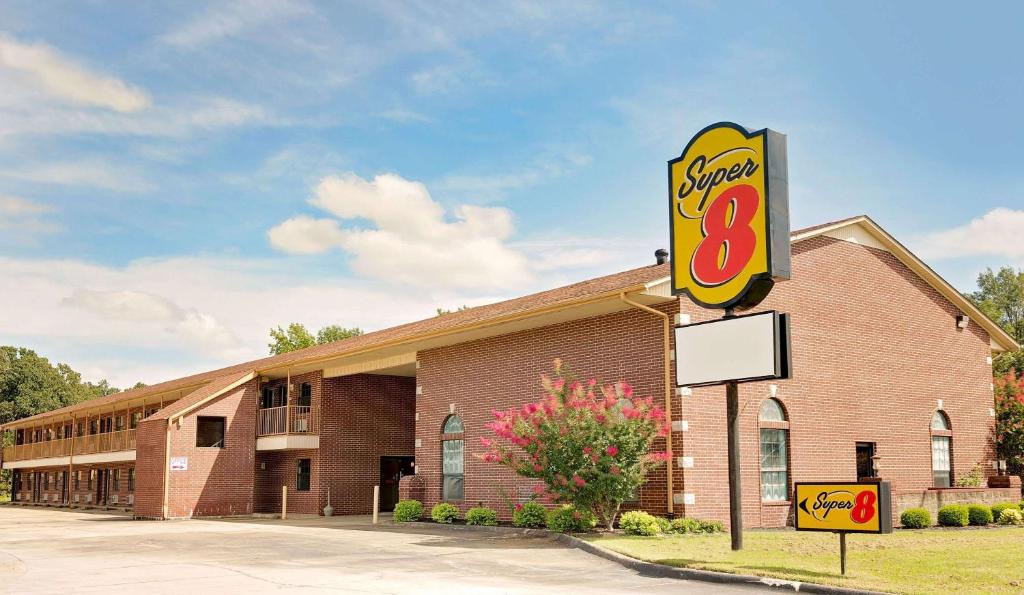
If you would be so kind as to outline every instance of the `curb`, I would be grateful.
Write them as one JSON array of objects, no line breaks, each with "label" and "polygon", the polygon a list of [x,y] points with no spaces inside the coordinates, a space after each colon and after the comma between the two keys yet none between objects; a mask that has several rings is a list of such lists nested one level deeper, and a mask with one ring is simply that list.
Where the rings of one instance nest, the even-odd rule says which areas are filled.
[{"label": "curb", "polygon": [[670,578],[726,584],[736,584],[790,590],[801,592],[830,595],[886,595],[880,592],[855,589],[766,577],[675,567],[639,560],[613,551],[576,537],[565,534],[554,534],[553,539],[636,571],[644,575],[662,578]]},{"label": "curb", "polygon": [[501,526],[474,526],[434,523],[418,521],[404,524],[458,531],[482,532],[535,537],[545,537],[628,568],[646,576],[698,581],[722,584],[734,584],[825,595],[887,595],[881,592],[856,589],[766,577],[675,567],[644,561],[627,556],[571,535],[552,532],[546,529],[517,528]]}]

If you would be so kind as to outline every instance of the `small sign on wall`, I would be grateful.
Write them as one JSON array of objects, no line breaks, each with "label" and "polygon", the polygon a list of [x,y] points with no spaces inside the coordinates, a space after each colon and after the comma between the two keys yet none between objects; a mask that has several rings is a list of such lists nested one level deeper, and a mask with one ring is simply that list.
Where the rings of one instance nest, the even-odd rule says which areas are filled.
[{"label": "small sign on wall", "polygon": [[188,468],[188,457],[172,457],[170,460],[170,471],[186,471]]}]

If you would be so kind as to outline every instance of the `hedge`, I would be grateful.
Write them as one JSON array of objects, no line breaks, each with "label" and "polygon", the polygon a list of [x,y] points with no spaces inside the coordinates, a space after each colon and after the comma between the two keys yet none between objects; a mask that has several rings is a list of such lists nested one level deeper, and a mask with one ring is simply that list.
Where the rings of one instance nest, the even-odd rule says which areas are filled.
[{"label": "hedge", "polygon": [[902,527],[910,529],[918,529],[930,527],[932,523],[930,512],[927,509],[921,508],[910,508],[901,513],[900,520]]}]

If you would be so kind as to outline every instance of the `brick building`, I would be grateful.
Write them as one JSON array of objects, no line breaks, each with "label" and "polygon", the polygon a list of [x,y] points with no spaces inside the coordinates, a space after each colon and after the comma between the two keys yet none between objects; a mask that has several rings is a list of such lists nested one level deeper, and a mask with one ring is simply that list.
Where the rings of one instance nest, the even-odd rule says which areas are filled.
[{"label": "brick building", "polygon": [[[678,391],[667,383],[673,322],[718,316],[670,294],[668,264],[659,264],[101,398],[6,424],[16,443],[3,451],[3,468],[15,470],[12,500],[20,503],[131,508],[139,518],[174,518],[280,512],[284,485],[289,513],[319,513],[329,501],[339,515],[370,512],[374,485],[381,485],[381,509],[388,510],[400,495],[420,498],[426,506],[448,499],[464,509],[484,502],[506,517],[505,498],[524,499],[533,485],[473,456],[493,410],[519,405],[538,394],[537,378],[558,356],[582,376],[626,381],[672,410],[671,463],[655,473],[630,505],[654,512],[727,520],[728,506],[724,388],[714,387]],[[991,354],[1018,348],[1015,341],[869,218],[860,217],[794,232],[792,280],[779,284],[758,310],[775,309],[792,315],[793,379],[740,385],[744,521],[747,526],[785,526],[791,515],[793,481],[880,479],[892,482],[898,508],[963,500],[1018,500],[1020,488],[949,488],[956,478],[977,468],[996,486],[992,444],[993,406]]]}]

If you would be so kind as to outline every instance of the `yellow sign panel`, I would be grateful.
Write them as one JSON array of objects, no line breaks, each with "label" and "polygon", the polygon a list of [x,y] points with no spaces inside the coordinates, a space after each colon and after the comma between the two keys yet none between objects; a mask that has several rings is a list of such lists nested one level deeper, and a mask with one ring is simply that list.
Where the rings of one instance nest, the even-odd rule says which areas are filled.
[{"label": "yellow sign panel", "polygon": [[669,178],[673,291],[677,294],[685,293],[702,306],[715,308],[752,307],[765,297],[776,279],[789,279],[790,256],[785,136],[767,129],[751,133],[734,123],[719,123],[707,127],[692,139],[679,158],[669,162]]},{"label": "yellow sign panel", "polygon": [[799,530],[872,533],[887,533],[892,531],[891,510],[891,500],[888,483],[799,483],[795,484],[796,507],[795,528]]}]

